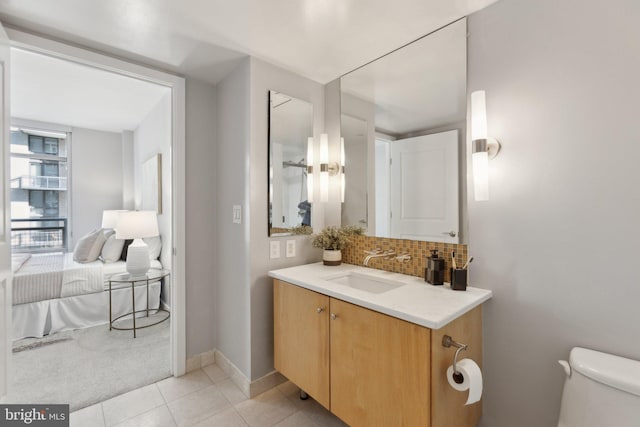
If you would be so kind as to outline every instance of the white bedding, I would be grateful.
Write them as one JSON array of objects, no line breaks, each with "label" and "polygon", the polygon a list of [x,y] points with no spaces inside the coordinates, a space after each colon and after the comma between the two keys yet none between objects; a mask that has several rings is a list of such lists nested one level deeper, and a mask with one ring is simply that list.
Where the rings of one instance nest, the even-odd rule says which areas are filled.
[{"label": "white bedding", "polygon": [[[99,260],[88,263],[78,263],[73,260],[73,253],[54,253],[52,254],[35,254],[23,262],[22,266],[15,272],[13,280],[13,305],[99,292],[105,289],[104,283],[113,275],[126,271],[126,263],[122,261],[111,263],[104,263]],[[156,260],[151,262],[151,268],[161,268],[160,262]]]}]

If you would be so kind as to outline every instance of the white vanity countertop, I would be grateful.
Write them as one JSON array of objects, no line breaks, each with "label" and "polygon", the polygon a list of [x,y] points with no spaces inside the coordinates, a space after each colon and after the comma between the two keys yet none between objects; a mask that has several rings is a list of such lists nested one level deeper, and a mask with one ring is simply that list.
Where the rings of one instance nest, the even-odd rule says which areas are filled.
[{"label": "white vanity countertop", "polygon": [[[418,277],[347,264],[336,266],[325,266],[320,262],[317,263],[270,271],[268,276],[332,297],[380,312],[398,318],[433,329],[439,329],[492,297],[492,291],[467,286],[467,291],[452,291],[447,284],[440,286],[433,286]],[[406,283],[406,285],[378,294],[365,291],[326,280],[349,272],[362,273],[380,279]]]}]

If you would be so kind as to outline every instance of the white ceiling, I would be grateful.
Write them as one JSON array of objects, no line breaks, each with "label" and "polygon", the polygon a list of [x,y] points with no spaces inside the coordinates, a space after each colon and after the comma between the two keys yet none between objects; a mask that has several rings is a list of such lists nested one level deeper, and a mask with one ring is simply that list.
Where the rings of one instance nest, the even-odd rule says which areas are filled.
[{"label": "white ceiling", "polygon": [[375,126],[377,130],[395,137],[401,135],[458,122],[466,118],[466,20],[463,19],[355,71],[341,78],[341,91],[375,104]]},{"label": "white ceiling", "polygon": [[188,0],[118,0],[98,1],[76,0],[0,0],[0,19],[4,22],[154,65],[214,83],[226,75],[244,55],[252,55],[321,83],[326,83],[359,66],[461,17],[483,8],[496,0]]},{"label": "white ceiling", "polygon": [[11,60],[11,117],[107,131],[118,132],[125,130],[135,130],[142,121],[164,96],[170,93],[169,88],[43,55],[18,49],[12,49]]}]

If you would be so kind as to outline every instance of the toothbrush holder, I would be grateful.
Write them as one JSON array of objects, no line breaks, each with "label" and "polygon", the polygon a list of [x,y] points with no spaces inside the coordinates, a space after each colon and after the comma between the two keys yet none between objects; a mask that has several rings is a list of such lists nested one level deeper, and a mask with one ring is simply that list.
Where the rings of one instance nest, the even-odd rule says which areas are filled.
[{"label": "toothbrush holder", "polygon": [[467,277],[468,269],[455,268],[457,269],[450,268],[450,286],[452,290],[461,291],[465,291],[467,287]]}]

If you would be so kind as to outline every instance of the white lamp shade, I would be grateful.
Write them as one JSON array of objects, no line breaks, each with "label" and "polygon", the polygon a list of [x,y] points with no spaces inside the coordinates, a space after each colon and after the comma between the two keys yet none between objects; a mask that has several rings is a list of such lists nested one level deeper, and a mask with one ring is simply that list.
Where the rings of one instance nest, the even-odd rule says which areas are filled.
[{"label": "white lamp shade", "polygon": [[[308,137],[307,154],[307,166],[311,168],[309,170],[313,171],[314,148],[314,144],[313,137]],[[313,203],[314,191],[313,172],[308,172],[307,175],[307,200],[309,203]]]},{"label": "white lamp shade", "polygon": [[472,162],[474,182],[474,192],[476,201],[485,201],[489,199],[489,195],[488,156],[488,152],[484,151],[485,152],[477,152],[472,154]]},{"label": "white lamp shade", "polygon": [[156,211],[132,211],[128,212],[120,213],[116,226],[116,239],[134,239],[152,237],[159,235]]},{"label": "white lamp shade", "polygon": [[485,91],[481,90],[479,91],[474,91],[471,95],[471,116],[472,121],[471,128],[471,140],[486,139],[487,137],[487,125],[486,110]]},{"label": "white lamp shade", "polygon": [[128,212],[125,210],[104,210],[102,218],[102,228],[115,229],[120,215],[125,212]]},{"label": "white lamp shade", "polygon": [[342,136],[340,142],[341,157],[340,166],[341,188],[341,202],[344,203],[345,199],[345,189],[346,185],[345,178],[345,154],[344,139]]},{"label": "white lamp shade", "polygon": [[[328,170],[322,171],[321,169],[320,174],[320,198],[321,202],[328,202],[329,184],[329,175]],[[328,134],[321,134],[320,145],[320,163],[322,168],[322,165],[328,166]]]}]

